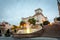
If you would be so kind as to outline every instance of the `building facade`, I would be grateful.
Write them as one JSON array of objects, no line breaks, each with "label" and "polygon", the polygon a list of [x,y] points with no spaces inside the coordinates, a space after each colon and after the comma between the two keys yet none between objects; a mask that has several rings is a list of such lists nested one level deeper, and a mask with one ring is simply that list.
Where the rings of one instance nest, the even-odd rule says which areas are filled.
[{"label": "building facade", "polygon": [[32,16],[30,16],[26,18],[22,18],[22,21],[28,22],[28,18],[29,19],[33,18],[36,19],[36,24],[44,23],[42,22],[47,20],[47,16],[46,18],[42,13],[42,9],[39,8],[35,10],[35,14]]},{"label": "building facade", "polygon": [[5,33],[6,31],[7,30],[11,28],[11,25],[7,22],[4,21],[0,23],[0,29],[3,35]]},{"label": "building facade", "polygon": [[60,17],[60,0],[57,0],[58,5],[59,15]]}]

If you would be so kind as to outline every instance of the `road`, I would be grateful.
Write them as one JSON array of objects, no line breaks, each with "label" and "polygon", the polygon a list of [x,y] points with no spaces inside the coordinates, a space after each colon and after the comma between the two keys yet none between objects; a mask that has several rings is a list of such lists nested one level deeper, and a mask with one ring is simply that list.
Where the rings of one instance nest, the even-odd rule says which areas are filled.
[{"label": "road", "polygon": [[9,37],[0,37],[0,40],[60,40],[60,38],[53,38],[47,37],[43,37],[31,38],[23,38],[21,39]]}]

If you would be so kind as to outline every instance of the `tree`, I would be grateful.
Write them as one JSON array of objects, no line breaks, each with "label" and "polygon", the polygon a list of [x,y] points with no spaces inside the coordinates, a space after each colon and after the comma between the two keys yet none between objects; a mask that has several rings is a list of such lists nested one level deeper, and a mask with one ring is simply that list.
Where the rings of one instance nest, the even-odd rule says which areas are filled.
[{"label": "tree", "polygon": [[21,28],[24,29],[25,27],[26,22],[25,21],[21,21],[20,24]]},{"label": "tree", "polygon": [[55,22],[60,21],[60,17],[55,17],[54,20]]},{"label": "tree", "polygon": [[58,20],[56,21],[60,21],[60,17],[55,18]]},{"label": "tree", "polygon": [[15,25],[13,25],[14,29],[15,34],[16,32],[16,30],[17,26]]},{"label": "tree", "polygon": [[24,24],[26,24],[23,20],[22,22],[21,20],[20,25],[24,26]]},{"label": "tree", "polygon": [[14,29],[16,29],[18,27],[15,25],[13,25]]},{"label": "tree", "polygon": [[49,21],[45,21],[44,20],[43,25],[47,25],[51,23]]},{"label": "tree", "polygon": [[34,18],[32,18],[28,20],[29,23],[35,25],[36,21]]}]

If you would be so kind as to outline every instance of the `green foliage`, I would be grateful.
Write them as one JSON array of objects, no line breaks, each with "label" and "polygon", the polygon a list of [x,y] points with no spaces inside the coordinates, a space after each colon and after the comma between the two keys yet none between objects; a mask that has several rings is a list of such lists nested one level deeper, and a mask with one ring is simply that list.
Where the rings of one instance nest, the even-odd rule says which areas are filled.
[{"label": "green foliage", "polygon": [[21,25],[25,24],[25,22],[23,21],[21,21],[20,24]]},{"label": "green foliage", "polygon": [[49,21],[45,21],[44,20],[43,25],[47,25],[51,23]]},{"label": "green foliage", "polygon": [[56,17],[55,16],[54,21],[57,20],[55,21],[60,21],[60,17]]},{"label": "green foliage", "polygon": [[30,22],[30,24],[31,24],[35,25],[36,21],[34,18],[32,18],[27,21]]},{"label": "green foliage", "polygon": [[14,26],[14,30],[15,29],[18,27],[16,25],[12,25]]},{"label": "green foliage", "polygon": [[58,20],[56,21],[60,21],[60,17],[55,18]]}]

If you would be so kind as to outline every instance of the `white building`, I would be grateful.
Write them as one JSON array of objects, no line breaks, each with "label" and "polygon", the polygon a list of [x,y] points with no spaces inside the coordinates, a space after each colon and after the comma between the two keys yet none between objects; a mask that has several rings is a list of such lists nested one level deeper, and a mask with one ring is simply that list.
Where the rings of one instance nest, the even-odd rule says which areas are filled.
[{"label": "white building", "polygon": [[32,16],[26,18],[22,18],[23,21],[28,22],[28,19],[35,18],[36,20],[36,24],[44,23],[42,22],[47,20],[47,16],[46,18],[42,13],[42,9],[39,8],[35,10],[35,14]]}]

